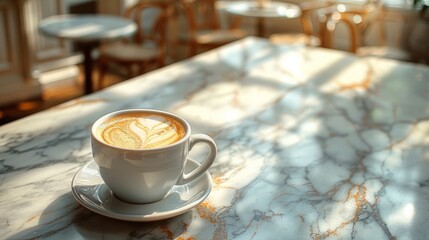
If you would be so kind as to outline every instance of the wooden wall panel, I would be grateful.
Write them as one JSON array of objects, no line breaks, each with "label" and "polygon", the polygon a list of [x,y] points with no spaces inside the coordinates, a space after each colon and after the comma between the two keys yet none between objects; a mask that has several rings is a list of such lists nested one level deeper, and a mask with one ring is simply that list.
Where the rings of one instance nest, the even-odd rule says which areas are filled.
[{"label": "wooden wall panel", "polygon": [[15,31],[17,22],[14,18],[13,12],[16,11],[13,3],[4,2],[0,2],[0,33],[4,33],[0,35],[0,73],[10,72],[14,71],[16,67],[17,53],[17,45],[16,45],[18,38]]},{"label": "wooden wall panel", "polygon": [[57,39],[45,36],[38,31],[38,25],[41,20],[50,16],[61,14],[65,13],[62,0],[34,0],[30,1],[26,1],[24,7],[24,28],[27,32],[27,36],[32,36],[26,40],[31,51],[33,53],[32,58],[32,62],[36,64],[39,63],[56,58],[64,57],[68,52],[68,47],[65,42]]}]

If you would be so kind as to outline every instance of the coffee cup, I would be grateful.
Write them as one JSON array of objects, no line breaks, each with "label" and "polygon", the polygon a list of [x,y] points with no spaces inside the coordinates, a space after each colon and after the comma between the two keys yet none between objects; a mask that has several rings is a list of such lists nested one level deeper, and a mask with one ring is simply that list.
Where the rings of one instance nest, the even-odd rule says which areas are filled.
[{"label": "coffee cup", "polygon": [[[212,138],[204,134],[191,134],[191,128],[188,122],[175,114],[163,111],[151,109],[130,109],[109,113],[96,120],[91,129],[91,143],[93,158],[98,166],[99,172],[104,182],[118,199],[127,202],[137,204],[143,204],[161,201],[175,185],[182,185],[194,180],[205,173],[213,163],[216,157],[216,145]],[[208,154],[198,167],[189,173],[184,172],[190,150],[198,143],[206,144],[209,148]]]}]

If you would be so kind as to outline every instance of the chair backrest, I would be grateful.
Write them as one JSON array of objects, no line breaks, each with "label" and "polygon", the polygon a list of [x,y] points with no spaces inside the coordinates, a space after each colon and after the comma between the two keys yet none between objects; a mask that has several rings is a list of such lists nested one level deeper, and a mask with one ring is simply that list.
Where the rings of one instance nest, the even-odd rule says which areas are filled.
[{"label": "chair backrest", "polygon": [[153,1],[140,1],[126,9],[124,14],[126,18],[132,19],[137,25],[137,31],[134,37],[134,41],[139,44],[142,44],[146,42],[150,42],[150,44],[154,44],[158,47],[164,47],[165,45],[167,35],[166,32],[167,28],[168,20],[172,12],[171,4],[164,2],[159,2],[155,0]]},{"label": "chair backrest", "polygon": [[[216,0],[177,0],[179,7],[184,14],[186,18],[188,29],[188,34],[190,39],[196,36],[197,32],[204,31],[216,30],[221,28],[221,26],[216,6]],[[241,18],[238,16],[232,16],[230,22],[229,29],[237,29],[241,23]]]},{"label": "chair backrest", "polygon": [[310,1],[308,2],[303,2],[299,4],[301,10],[301,14],[300,19],[303,33],[307,35],[317,35],[316,30],[315,28],[319,26],[314,26],[315,21],[318,21],[316,12],[319,10],[333,5],[333,3],[329,1]]},{"label": "chair backrest", "polygon": [[183,10],[187,19],[190,32],[191,31],[206,30],[210,30],[219,29],[220,26],[215,4],[216,4],[216,0],[179,0],[179,3]]},{"label": "chair backrest", "polygon": [[364,37],[369,27],[374,24],[382,6],[382,1],[378,0],[370,1],[364,4],[338,4],[331,7],[325,8],[319,11],[319,20],[321,24],[320,35],[322,47],[333,48],[333,36],[338,24],[343,23],[346,27],[350,35],[350,44],[349,51],[355,53],[356,53],[357,48],[361,46]]}]

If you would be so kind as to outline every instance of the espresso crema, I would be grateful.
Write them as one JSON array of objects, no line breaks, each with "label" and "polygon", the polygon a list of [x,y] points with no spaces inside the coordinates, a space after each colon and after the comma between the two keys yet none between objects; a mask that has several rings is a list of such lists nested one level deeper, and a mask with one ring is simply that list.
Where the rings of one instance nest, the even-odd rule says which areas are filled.
[{"label": "espresso crema", "polygon": [[131,112],[112,117],[103,122],[97,129],[97,133],[100,139],[106,143],[120,148],[137,149],[147,149],[163,147],[174,143],[183,138],[185,134],[185,128],[180,122],[171,117],[159,114],[147,113],[141,113]]}]

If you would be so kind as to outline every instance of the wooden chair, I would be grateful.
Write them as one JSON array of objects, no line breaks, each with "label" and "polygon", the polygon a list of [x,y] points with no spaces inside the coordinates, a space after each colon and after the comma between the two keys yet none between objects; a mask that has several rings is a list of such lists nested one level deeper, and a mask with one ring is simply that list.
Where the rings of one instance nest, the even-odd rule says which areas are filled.
[{"label": "wooden chair", "polygon": [[384,30],[378,21],[378,17],[382,10],[382,2],[381,0],[367,2],[366,4],[339,4],[319,11],[319,17],[321,24],[321,43],[322,47],[333,48],[335,31],[341,23],[346,27],[350,42],[348,51],[356,54],[360,56],[372,56],[403,60],[409,60],[409,54],[405,51],[401,49],[380,45],[382,46],[365,46],[364,39],[371,26],[372,27],[379,26],[380,37],[384,42]]},{"label": "wooden chair", "polygon": [[349,51],[355,53],[356,53],[358,47],[361,45],[362,39],[369,27],[372,23],[379,9],[379,6],[374,4],[347,4],[341,3],[328,8],[323,9],[319,11],[319,19],[321,24],[320,37],[321,35],[322,46],[328,48],[333,48],[334,33],[337,29],[339,24],[343,24],[346,26],[349,33],[350,42]]},{"label": "wooden chair", "polygon": [[141,1],[127,8],[125,12],[125,17],[133,20],[137,25],[137,31],[132,40],[118,42],[104,45],[100,48],[99,63],[100,73],[98,87],[103,88],[103,79],[108,66],[113,64],[125,67],[130,77],[144,73],[148,67],[161,67],[165,65],[166,49],[166,31],[168,19],[171,13],[171,4],[163,2],[151,1]]},{"label": "wooden chair", "polygon": [[320,9],[332,6],[332,3],[328,1],[311,1],[309,2],[304,2],[299,4],[301,11],[300,20],[302,29],[302,33],[278,33],[272,34],[269,38],[271,42],[278,44],[301,44],[309,46],[320,46],[321,44],[316,28],[319,26],[314,26],[315,18],[317,23],[317,17],[316,12]]},{"label": "wooden chair", "polygon": [[216,4],[216,0],[179,0],[179,7],[184,13],[186,18],[188,31],[187,39],[189,50],[189,55],[191,56],[195,55],[198,51],[200,49],[208,50],[240,39],[248,35],[245,31],[239,28],[240,18],[236,16],[233,17],[229,28],[226,29],[221,27],[215,4]]}]

